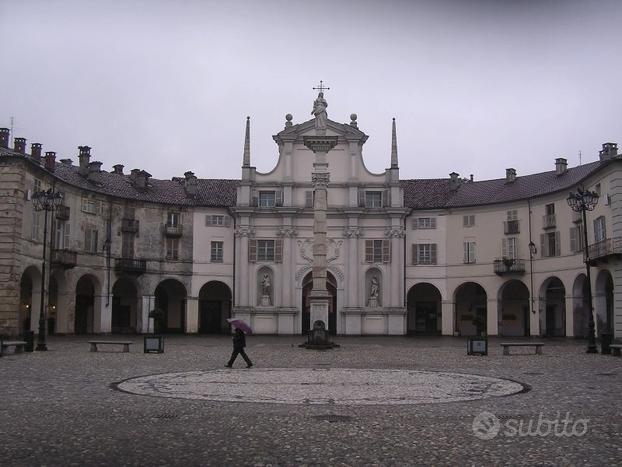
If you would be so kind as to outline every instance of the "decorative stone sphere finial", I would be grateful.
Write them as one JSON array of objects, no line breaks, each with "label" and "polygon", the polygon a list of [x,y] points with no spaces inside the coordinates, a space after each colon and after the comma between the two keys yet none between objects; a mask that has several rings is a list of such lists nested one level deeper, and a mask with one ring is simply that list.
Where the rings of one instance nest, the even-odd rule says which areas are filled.
[{"label": "decorative stone sphere finial", "polygon": [[293,117],[292,114],[288,113],[285,117],[286,121],[285,126],[288,127],[292,126],[292,121]]},{"label": "decorative stone sphere finial", "polygon": [[357,114],[353,113],[350,116],[351,120],[350,125],[354,127],[357,127]]}]

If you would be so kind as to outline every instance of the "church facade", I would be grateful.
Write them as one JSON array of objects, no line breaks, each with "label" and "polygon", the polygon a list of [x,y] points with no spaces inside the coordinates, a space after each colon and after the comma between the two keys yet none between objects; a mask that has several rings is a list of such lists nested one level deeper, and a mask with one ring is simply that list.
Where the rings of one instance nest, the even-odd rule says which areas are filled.
[{"label": "church facade", "polygon": [[[311,299],[317,254],[324,256],[328,302],[327,330],[338,335],[474,335],[479,332],[507,336],[585,336],[588,331],[589,302],[584,258],[583,221],[567,204],[568,193],[581,185],[600,194],[596,209],[587,213],[588,255],[590,260],[595,320],[598,334],[608,333],[622,339],[622,271],[620,259],[622,252],[622,164],[615,143],[604,143],[596,161],[570,168],[564,158],[556,158],[549,172],[520,176],[510,167],[503,178],[484,181],[467,180],[454,173],[443,179],[403,179],[400,174],[395,120],[386,171],[372,174],[364,164],[363,150],[367,135],[359,129],[354,113],[347,124],[324,119],[322,136],[333,142],[326,149],[326,178],[325,241],[318,244],[314,231],[317,220],[317,161],[307,139],[317,135],[317,118],[296,125],[287,114],[284,128],[273,137],[280,154],[272,170],[262,174],[253,167],[250,149],[250,122],[247,118],[241,177],[236,180],[198,179],[191,171],[169,180],[154,180],[146,170],[134,169],[128,175],[119,163],[109,173],[91,158],[91,147],[79,146],[78,163],[57,157],[34,142],[28,154],[24,138],[16,138],[10,149],[8,129],[0,129],[0,176],[1,184],[0,335],[19,335],[24,329],[37,330],[42,299],[48,331],[61,334],[170,332],[207,334],[229,332],[227,317],[243,318],[259,334],[303,334],[312,326]],[[49,274],[42,274],[42,262],[45,212],[35,211],[31,195],[43,189],[63,193],[62,206],[48,213],[47,233]]]}]

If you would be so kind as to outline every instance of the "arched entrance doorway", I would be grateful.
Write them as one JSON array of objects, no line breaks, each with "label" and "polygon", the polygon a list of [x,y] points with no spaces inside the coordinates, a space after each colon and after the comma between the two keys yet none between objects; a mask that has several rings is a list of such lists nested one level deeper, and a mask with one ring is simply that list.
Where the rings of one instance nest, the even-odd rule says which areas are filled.
[{"label": "arched entrance doorway", "polygon": [[[327,323],[329,334],[336,335],[337,331],[337,283],[334,276],[329,272],[327,270],[327,278],[326,287],[330,296],[328,318],[328,323]],[[311,328],[310,307],[309,295],[313,287],[312,273],[310,271],[304,278],[302,284],[302,334],[306,335]]]},{"label": "arched entrance doorway", "polygon": [[588,300],[588,295],[589,293],[587,279],[585,274],[580,274],[575,280],[573,286],[573,333],[574,337],[585,338],[588,336],[589,324],[589,313],[590,308]]},{"label": "arched entrance doorway", "polygon": [[78,280],[76,287],[76,294],[74,320],[74,334],[88,334],[94,332],[94,315],[95,293],[95,285],[93,279],[88,276],[83,276]]},{"label": "arched entrance doorway", "polygon": [[614,312],[613,291],[614,287],[612,277],[609,271],[603,270],[598,273],[596,280],[594,303],[596,324],[596,328],[599,335],[604,333],[613,334],[613,316]]},{"label": "arched entrance doorway", "polygon": [[112,290],[113,295],[112,304],[111,329],[112,333],[135,333],[138,314],[138,298],[137,287],[134,281],[129,278],[120,278],[115,283]]},{"label": "arched entrance doorway", "polygon": [[512,280],[505,283],[500,290],[500,303],[499,312],[501,316],[500,323],[499,335],[504,336],[525,336],[529,335],[530,312],[529,301],[529,291],[526,285],[518,280]]},{"label": "arched entrance doorway", "polygon": [[487,295],[483,287],[476,283],[472,282],[468,282],[461,285],[457,288],[454,296],[455,310],[455,322],[456,330],[460,336],[465,336],[481,335],[486,333],[487,325]]},{"label": "arched entrance doorway", "polygon": [[409,291],[407,295],[407,334],[432,335],[440,335],[442,330],[441,309],[441,295],[437,288],[431,284],[427,283],[421,283],[413,286]]},{"label": "arched entrance doorway", "polygon": [[40,300],[41,274],[34,266],[30,266],[23,273],[20,282],[20,290],[19,321],[19,332],[34,330],[37,325],[34,321],[38,319]]},{"label": "arched entrance doorway", "polygon": [[155,307],[158,312],[154,321],[155,333],[183,333],[185,328],[186,294],[186,289],[182,283],[174,279],[167,279],[159,284],[156,288],[155,293]]},{"label": "arched entrance doorway", "polygon": [[556,277],[553,277],[546,280],[543,285],[544,294],[544,321],[541,325],[543,330],[543,335],[547,337],[561,337],[565,336],[565,288],[561,280]]},{"label": "arched entrance doorway", "polygon": [[199,293],[199,333],[204,334],[230,334],[230,328],[227,320],[231,315],[231,302],[232,296],[231,291],[227,285],[219,281],[210,281],[202,286]]}]

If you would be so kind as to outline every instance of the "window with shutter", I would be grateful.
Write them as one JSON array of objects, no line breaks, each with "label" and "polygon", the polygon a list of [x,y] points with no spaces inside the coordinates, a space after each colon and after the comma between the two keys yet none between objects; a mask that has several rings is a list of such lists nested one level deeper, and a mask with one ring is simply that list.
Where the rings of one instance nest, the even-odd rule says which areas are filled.
[{"label": "window with shutter", "polygon": [[467,264],[475,263],[476,262],[475,257],[475,242],[469,241],[467,241],[463,243],[464,253],[464,263]]},{"label": "window with shutter", "polygon": [[414,244],[413,246],[415,250],[414,254],[414,264],[426,265],[437,264],[437,244]]},{"label": "window with shutter", "polygon": [[382,259],[383,263],[389,263],[391,260],[391,244],[390,240],[386,239],[387,240],[383,240]]},{"label": "window with shutter", "polygon": [[248,248],[249,246],[248,254],[248,258],[249,262],[256,262],[257,260],[257,241],[251,238],[248,242]]},{"label": "window with shutter", "polygon": [[593,225],[594,223],[594,238],[596,243],[600,242],[606,239],[606,222],[604,216],[600,216],[594,220]]},{"label": "window with shutter", "polygon": [[275,240],[256,240],[256,253],[257,261],[264,261],[266,262],[275,261]]}]

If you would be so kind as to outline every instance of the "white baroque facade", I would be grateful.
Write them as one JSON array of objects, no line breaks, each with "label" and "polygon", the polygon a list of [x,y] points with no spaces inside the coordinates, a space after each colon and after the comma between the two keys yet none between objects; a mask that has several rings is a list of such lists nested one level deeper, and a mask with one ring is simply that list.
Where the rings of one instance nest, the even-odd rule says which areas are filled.
[{"label": "white baroque facade", "polygon": [[[37,330],[42,297],[48,331],[62,334],[152,332],[207,333],[228,332],[227,317],[245,318],[258,334],[302,334],[310,328],[309,306],[314,248],[325,248],[330,296],[328,329],[335,334],[362,335],[437,334],[463,336],[483,331],[492,336],[586,336],[589,313],[581,218],[567,206],[568,192],[582,185],[601,194],[595,210],[587,213],[588,244],[597,331],[622,338],[621,284],[622,224],[622,164],[615,143],[605,143],[595,162],[571,168],[559,157],[549,172],[520,176],[510,167],[503,178],[485,181],[466,180],[454,173],[443,179],[400,179],[395,123],[385,173],[373,174],[365,167],[363,149],[367,136],[358,127],[355,114],[347,125],[327,120],[325,134],[338,140],[327,156],[328,187],[327,244],[313,245],[313,152],[304,145],[305,136],[315,135],[315,120],[294,124],[288,114],[284,129],[274,136],[280,154],[271,172],[260,173],[251,165],[249,119],[239,180],[197,179],[191,171],[170,180],[154,180],[144,169],[124,173],[120,164],[112,172],[101,171],[101,162],[91,161],[90,147],[80,146],[77,165],[67,159],[57,161],[54,153],[41,154],[41,145],[34,143],[28,155],[25,140],[18,137],[10,149],[8,129],[0,129],[0,178],[2,186],[0,281],[0,334],[16,335],[26,329]],[[51,188],[64,194],[63,207],[51,213],[48,228],[50,275],[42,278],[43,213],[35,212],[31,200],[33,191]]]}]

